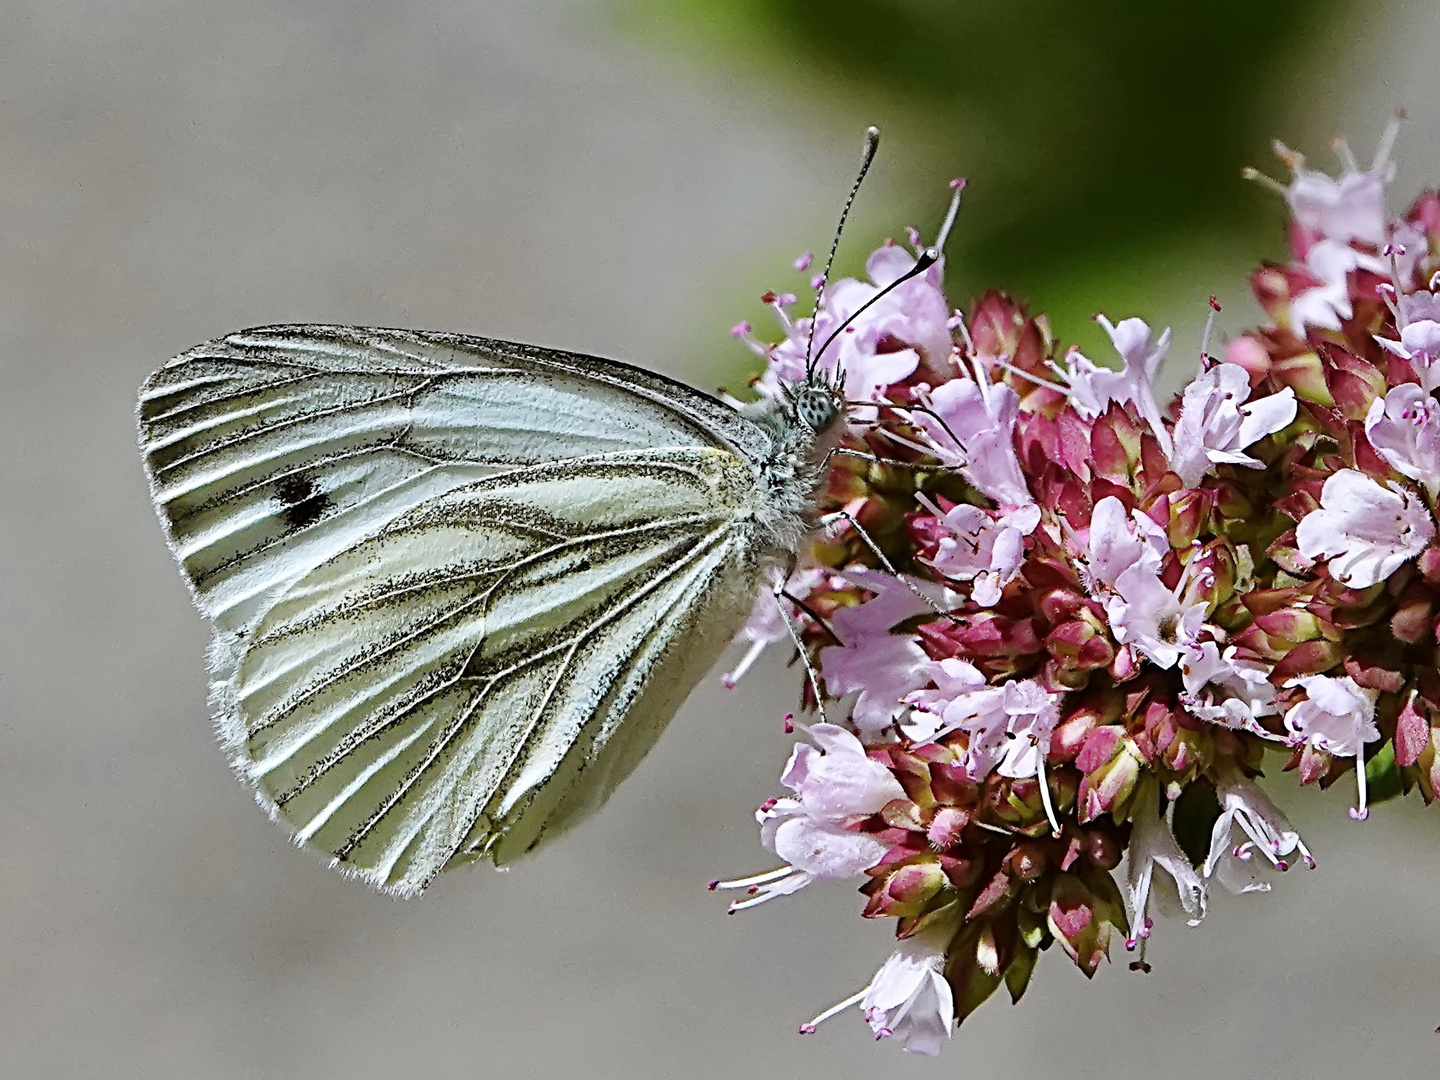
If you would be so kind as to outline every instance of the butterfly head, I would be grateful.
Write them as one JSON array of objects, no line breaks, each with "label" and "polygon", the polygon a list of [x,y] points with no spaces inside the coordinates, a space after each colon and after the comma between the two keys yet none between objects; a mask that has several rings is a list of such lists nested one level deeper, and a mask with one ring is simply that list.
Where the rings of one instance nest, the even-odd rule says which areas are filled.
[{"label": "butterfly head", "polygon": [[835,385],[831,384],[825,372],[812,372],[806,380],[795,387],[791,396],[791,406],[795,419],[817,435],[826,432],[845,412],[845,400],[843,392],[843,373]]}]

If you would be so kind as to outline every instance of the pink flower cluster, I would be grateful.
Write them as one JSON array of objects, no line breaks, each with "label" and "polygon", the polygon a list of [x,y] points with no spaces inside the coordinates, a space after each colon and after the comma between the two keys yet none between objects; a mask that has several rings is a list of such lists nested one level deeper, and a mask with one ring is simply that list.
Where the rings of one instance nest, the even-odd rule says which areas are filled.
[{"label": "pink flower cluster", "polygon": [[[1436,502],[1440,480],[1440,195],[1426,194],[1399,219],[1384,210],[1393,128],[1366,169],[1342,146],[1338,179],[1279,148],[1293,175],[1280,189],[1292,212],[1293,263],[1259,269],[1252,284],[1270,322],[1211,351],[1203,341],[1192,381],[1166,405],[1154,387],[1172,340],[1137,318],[1099,319],[1116,354],[1105,363],[1057,347],[1046,321],[997,291],[956,312],[944,294],[941,262],[897,285],[923,249],[888,243],[868,259],[865,280],[834,281],[821,295],[814,340],[843,328],[818,365],[844,374],[853,407],[842,455],[832,458],[821,508],[846,513],[812,545],[781,609],[767,589],[743,635],[753,644],[730,685],[768,642],[790,639],[789,620],[816,675],[804,698],[822,711],[781,775],[791,794],[759,808],[762,843],[784,864],[769,873],[715,885],[740,891],[736,912],[828,879],[860,879],[867,918],[897,918],[898,950],[868,985],[800,1030],[856,1004],[876,1034],[936,1054],[963,1018],[1003,984],[1018,1001],[1042,952],[1056,944],[1089,976],[1118,930],[1144,970],[1152,896],[1168,894],[1194,923],[1205,914],[1215,882],[1233,892],[1269,889],[1272,873],[1315,860],[1255,779],[1268,761],[1324,786],[1353,770],[1358,820],[1374,801],[1417,788],[1428,803],[1440,785]],[[768,394],[803,376],[812,320],[791,315],[795,296],[767,294],[785,336],[773,345],[735,329],[767,363],[756,388]],[[1124,888],[1112,876],[1128,856]]]}]

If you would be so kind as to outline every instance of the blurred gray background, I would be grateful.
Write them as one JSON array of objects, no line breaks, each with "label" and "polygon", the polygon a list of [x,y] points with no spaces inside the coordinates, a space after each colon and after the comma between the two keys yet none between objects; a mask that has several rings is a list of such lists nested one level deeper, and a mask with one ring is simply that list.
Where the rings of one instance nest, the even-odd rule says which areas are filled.
[{"label": "blurred gray background", "polygon": [[[952,100],[943,130],[927,128],[925,101],[776,45],[761,51],[766,3],[733,4],[720,28],[698,0],[673,6],[588,0],[379,3],[122,0],[0,2],[0,411],[4,617],[0,654],[0,1075],[180,1078],[939,1076],[1274,1077],[1429,1076],[1440,1047],[1435,920],[1440,878],[1435,812],[1392,802],[1361,826],[1345,817],[1346,792],[1297,792],[1289,777],[1273,785],[1321,860],[1315,873],[1291,872],[1268,897],[1219,898],[1202,928],[1160,923],[1147,978],[1110,964],[1090,985],[1059,955],[1047,956],[1020,1007],[995,999],[966,1024],[939,1064],[875,1044],[855,1013],[799,1039],[795,1025],[863,984],[890,949],[889,925],[864,923],[850,886],[822,886],[731,919],[705,881],[769,868],[750,815],[773,792],[789,743],[778,722],[799,687],[777,651],[732,695],[707,682],[637,774],[595,821],[504,875],[480,867],[444,878],[419,902],[384,900],[288,846],[226,769],[206,719],[202,626],[160,541],[134,447],[133,392],[152,367],[195,342],[248,324],[308,320],[467,330],[627,358],[709,386],[742,378],[746,356],[724,334],[764,287],[789,283],[788,257],[825,243],[866,121],[884,123],[890,136],[847,247],[853,269],[868,242],[913,220],[933,230],[952,174],[977,176],[961,226],[952,275],[1026,287],[1064,313],[1102,294],[1112,310],[1194,330],[1208,292],[1221,293],[1231,328],[1254,319],[1239,273],[1282,240],[1279,205],[1240,183],[1197,218],[1165,187],[1183,228],[1160,214],[1080,232],[1058,270],[1031,241],[1012,250],[986,221],[988,197],[1014,221],[1065,220],[1044,190],[1025,203],[997,181],[1027,129],[1011,116],[1008,142]],[[1264,85],[1264,109],[1233,100],[1215,120],[1256,163],[1266,164],[1262,125],[1326,159],[1324,137],[1346,131],[1366,158],[1391,107],[1410,106],[1395,207],[1440,174],[1440,15],[1432,3],[1329,3],[1289,19],[1246,85]],[[1128,135],[1142,160],[1152,138],[1177,145],[1162,97]],[[917,39],[905,63],[964,70],[948,43]],[[1213,80],[1206,56],[1151,47],[1147,60]],[[1075,163],[1037,143],[1026,160],[1063,180]],[[1217,168],[1228,179],[1246,162],[1223,150]],[[933,13],[946,5],[867,5]],[[1229,17],[1195,4],[1195,20]]]}]

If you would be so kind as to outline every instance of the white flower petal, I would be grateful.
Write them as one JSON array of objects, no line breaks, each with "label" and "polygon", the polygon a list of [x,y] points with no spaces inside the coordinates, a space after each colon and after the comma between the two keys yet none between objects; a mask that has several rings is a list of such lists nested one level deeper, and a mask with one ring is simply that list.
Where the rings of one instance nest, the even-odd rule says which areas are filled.
[{"label": "white flower petal", "polygon": [[888,849],[885,844],[869,834],[854,832],[804,816],[790,818],[781,823],[775,834],[774,850],[777,855],[795,868],[818,880],[843,878],[858,875],[876,865]]},{"label": "white flower petal", "polygon": [[1300,554],[1311,560],[1329,558],[1331,576],[1351,588],[1365,588],[1385,580],[1405,563],[1421,554],[1435,536],[1435,524],[1423,501],[1395,483],[1384,487],[1358,470],[1344,469],[1329,476],[1322,489],[1320,508],[1306,515],[1295,531]]}]

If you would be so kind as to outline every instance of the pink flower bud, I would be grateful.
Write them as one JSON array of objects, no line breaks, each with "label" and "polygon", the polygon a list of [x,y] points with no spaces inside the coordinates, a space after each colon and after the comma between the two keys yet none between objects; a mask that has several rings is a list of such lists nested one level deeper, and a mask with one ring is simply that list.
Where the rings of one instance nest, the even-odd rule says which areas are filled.
[{"label": "pink flower bud", "polygon": [[1085,832],[1084,850],[1085,856],[1099,868],[1107,871],[1115,868],[1120,862],[1123,852],[1122,848],[1110,834],[1100,829],[1090,829]]},{"label": "pink flower bud", "polygon": [[1119,749],[1109,761],[1083,776],[1079,796],[1081,802],[1079,820],[1085,823],[1113,810],[1127,799],[1133,791],[1141,773],[1143,762],[1139,749],[1130,738],[1119,740]]},{"label": "pink flower bud", "polygon": [[922,821],[920,807],[914,802],[908,799],[896,799],[887,804],[881,811],[881,817],[889,826],[910,831],[925,831],[925,826]]},{"label": "pink flower bud", "polygon": [[1094,772],[1111,761],[1119,751],[1125,728],[1117,725],[1094,728],[1085,740],[1083,747],[1075,762],[1077,768],[1087,774]]},{"label": "pink flower bud", "polygon": [[1361,687],[1384,692],[1397,693],[1404,687],[1405,677],[1399,669],[1404,662],[1397,647],[1385,651],[1390,655],[1371,653],[1353,653],[1345,657],[1344,666],[1345,672]]},{"label": "pink flower bud", "polygon": [[1412,586],[1401,599],[1390,619],[1390,629],[1395,638],[1408,644],[1417,644],[1433,639],[1433,625],[1435,618],[1435,597],[1429,590]]},{"label": "pink flower bud", "polygon": [[938,860],[932,856],[903,865],[868,883],[864,888],[869,894],[870,898],[864,913],[866,917],[893,916],[904,917],[918,915],[929,901],[948,881]]},{"label": "pink flower bud", "polygon": [[943,807],[937,811],[926,832],[927,838],[936,850],[943,851],[960,843],[963,831],[970,823],[971,815],[965,811],[954,807]]},{"label": "pink flower bud", "polygon": [[966,920],[970,921],[1009,900],[1017,890],[1017,881],[1003,869],[994,873],[984,887],[976,896],[966,914]]},{"label": "pink flower bud", "polygon": [[1087,608],[1089,603],[1085,595],[1075,588],[1067,585],[1046,590],[1039,595],[1036,606],[1040,613],[1052,623],[1058,623],[1070,618],[1083,609]]},{"label": "pink flower bud", "polygon": [[1385,376],[1373,363],[1332,343],[1326,343],[1323,347],[1326,360],[1330,369],[1330,388],[1337,405],[1350,420],[1363,420],[1375,399],[1386,394],[1387,388]]},{"label": "pink flower bud", "polygon": [[1051,758],[1060,761],[1074,759],[1097,724],[1097,717],[1093,710],[1077,709],[1061,721],[1052,735],[1050,751]]},{"label": "pink flower bud", "polygon": [[1431,727],[1427,709],[1419,700],[1417,695],[1412,693],[1407,699],[1397,718],[1394,742],[1396,763],[1403,768],[1415,765],[1431,743]]},{"label": "pink flower bud", "polygon": [[1327,407],[1335,405],[1325,378],[1324,368],[1320,356],[1311,350],[1271,362],[1270,377],[1278,386],[1292,388],[1300,399]]},{"label": "pink flower bud", "polygon": [[1300,753],[1299,766],[1299,774],[1302,785],[1307,785],[1320,780],[1329,773],[1334,761],[1330,754],[1311,745],[1307,744]]},{"label": "pink flower bud", "polygon": [[1045,872],[1049,865],[1045,845],[1034,842],[1020,842],[1007,857],[1006,865],[1015,878],[1025,882],[1035,881]]},{"label": "pink flower bud", "polygon": [[1124,683],[1137,676],[1140,672],[1140,659],[1133,648],[1126,646],[1117,650],[1115,659],[1110,666],[1110,674],[1115,683]]},{"label": "pink flower bud", "polygon": [[1225,361],[1243,367],[1251,376],[1252,386],[1268,375],[1270,367],[1270,357],[1265,345],[1255,337],[1247,334],[1230,339],[1225,346]]},{"label": "pink flower bud", "polygon": [[1301,676],[1321,673],[1329,670],[1341,663],[1345,656],[1344,643],[1325,640],[1305,641],[1289,650],[1283,659],[1276,664],[1272,681],[1279,682]]},{"label": "pink flower bud", "polygon": [[1254,623],[1273,639],[1292,644],[1296,644],[1321,637],[1319,621],[1310,612],[1297,608],[1286,608],[1266,614],[1257,616]]},{"label": "pink flower bud", "polygon": [[1210,513],[1214,497],[1206,490],[1188,490],[1167,497],[1169,514],[1166,529],[1172,546],[1178,549],[1184,549],[1197,539]]},{"label": "pink flower bud", "polygon": [[[1139,456],[1139,444],[1138,433],[1116,406],[1112,406],[1109,411],[1097,421],[1092,430],[1091,441],[1092,467],[1096,474],[1128,486]],[[1133,438],[1133,449],[1128,444]]]},{"label": "pink flower bud", "polygon": [[983,865],[978,860],[945,854],[941,854],[939,862],[951,885],[958,890],[964,890],[973,886],[979,878]]}]

